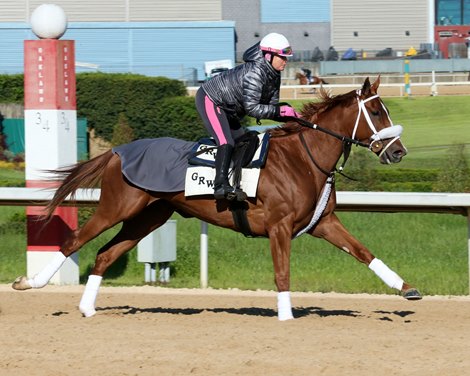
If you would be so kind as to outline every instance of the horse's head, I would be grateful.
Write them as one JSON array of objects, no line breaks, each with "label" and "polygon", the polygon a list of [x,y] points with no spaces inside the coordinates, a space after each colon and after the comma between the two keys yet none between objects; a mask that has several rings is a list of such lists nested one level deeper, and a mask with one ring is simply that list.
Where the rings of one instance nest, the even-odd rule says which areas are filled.
[{"label": "horse's head", "polygon": [[400,136],[403,129],[401,125],[394,125],[392,121],[388,110],[376,92],[380,84],[380,75],[372,85],[367,77],[361,89],[356,92],[357,98],[358,112],[352,137],[361,141],[369,144],[370,150],[379,156],[381,163],[387,164],[400,162],[403,156],[407,154],[406,149],[400,140]]}]

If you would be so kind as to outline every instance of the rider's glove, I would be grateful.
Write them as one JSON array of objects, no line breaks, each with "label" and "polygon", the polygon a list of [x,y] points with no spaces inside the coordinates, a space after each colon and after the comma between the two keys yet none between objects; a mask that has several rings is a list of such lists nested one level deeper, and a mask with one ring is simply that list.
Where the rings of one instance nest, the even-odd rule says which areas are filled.
[{"label": "rider's glove", "polygon": [[302,116],[294,110],[291,106],[287,105],[284,105],[279,107],[279,116],[282,117],[294,117],[299,118]]}]

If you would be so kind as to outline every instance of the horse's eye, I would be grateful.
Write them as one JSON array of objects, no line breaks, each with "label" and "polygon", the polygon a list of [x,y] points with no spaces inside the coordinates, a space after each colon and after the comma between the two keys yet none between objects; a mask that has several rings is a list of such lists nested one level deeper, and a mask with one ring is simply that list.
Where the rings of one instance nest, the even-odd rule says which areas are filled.
[{"label": "horse's eye", "polygon": [[372,115],[377,116],[379,115],[379,111],[371,111]]}]

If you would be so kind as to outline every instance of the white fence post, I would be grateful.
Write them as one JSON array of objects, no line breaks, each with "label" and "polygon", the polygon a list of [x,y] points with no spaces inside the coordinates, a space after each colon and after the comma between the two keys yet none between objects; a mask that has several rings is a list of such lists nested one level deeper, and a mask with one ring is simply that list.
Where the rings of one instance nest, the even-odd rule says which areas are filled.
[{"label": "white fence post", "polygon": [[200,250],[200,282],[201,288],[208,288],[208,223],[201,220]]}]

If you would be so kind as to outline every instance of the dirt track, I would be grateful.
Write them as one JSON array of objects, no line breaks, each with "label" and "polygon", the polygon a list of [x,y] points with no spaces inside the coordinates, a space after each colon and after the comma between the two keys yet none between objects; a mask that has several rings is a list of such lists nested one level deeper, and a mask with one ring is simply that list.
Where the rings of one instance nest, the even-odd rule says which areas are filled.
[{"label": "dirt track", "polygon": [[275,292],[251,292],[208,290],[179,290],[150,287],[130,288],[102,288],[97,301],[98,313],[94,318],[83,319],[77,309],[83,286],[69,287],[49,286],[41,290],[18,292],[5,285],[0,285],[0,375],[205,375],[440,375],[468,375],[470,367],[470,298],[426,297],[420,302],[409,302],[397,296],[385,296],[293,293],[294,321],[278,322],[275,311],[276,297]]}]

